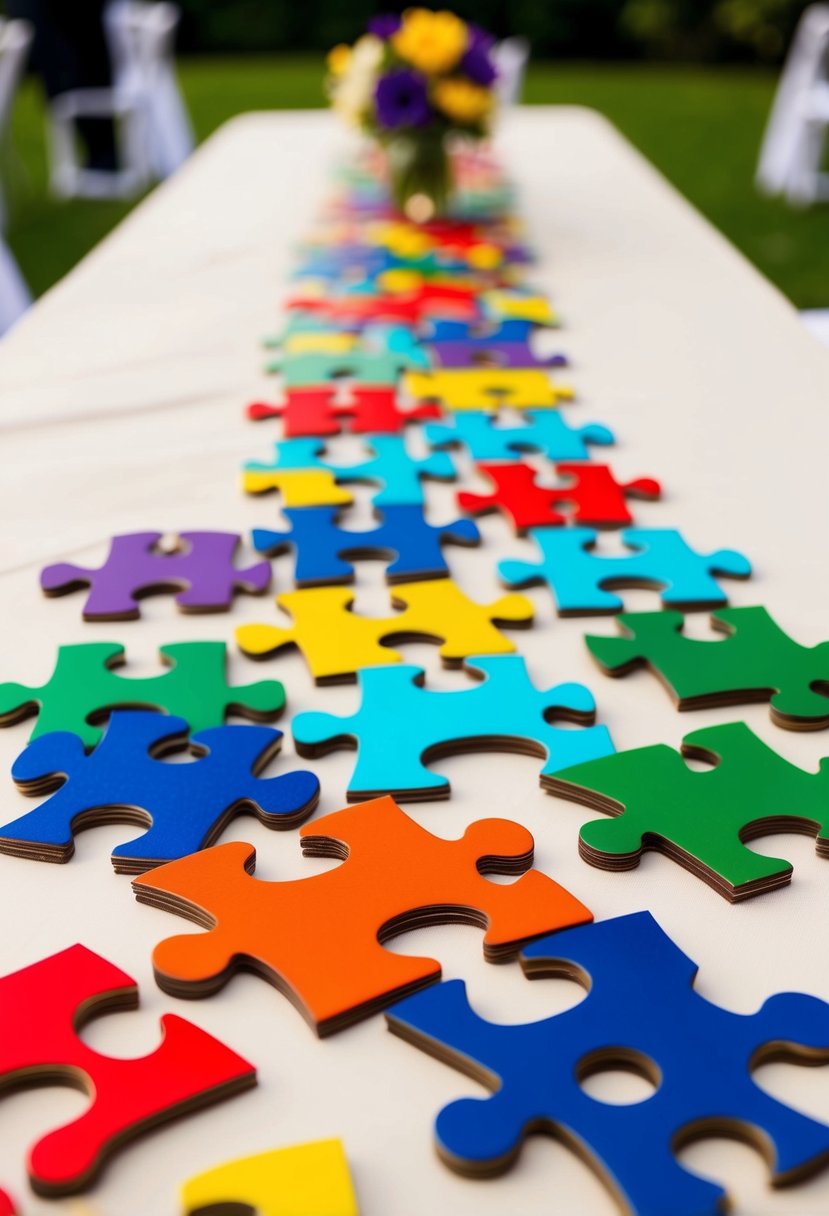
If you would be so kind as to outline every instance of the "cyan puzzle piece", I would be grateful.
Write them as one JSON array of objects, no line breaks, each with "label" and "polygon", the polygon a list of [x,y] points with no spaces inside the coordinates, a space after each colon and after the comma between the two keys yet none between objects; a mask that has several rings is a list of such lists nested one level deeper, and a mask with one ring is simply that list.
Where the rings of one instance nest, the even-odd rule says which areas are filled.
[{"label": "cyan puzzle piece", "polygon": [[574,428],[569,427],[560,411],[530,410],[525,413],[529,423],[523,426],[497,427],[493,414],[480,411],[459,412],[447,423],[425,425],[425,438],[434,449],[464,445],[474,461],[519,461],[525,452],[540,453],[552,461],[569,460],[590,460],[589,444],[607,446],[615,442],[613,434],[607,427],[593,423]]},{"label": "cyan puzzle piece", "polygon": [[45,685],[32,687],[15,683],[0,683],[0,727],[10,725],[35,714],[39,715],[31,739],[56,731],[67,731],[79,736],[85,747],[94,747],[102,736],[102,725],[114,708],[161,710],[182,716],[194,732],[221,724],[230,712],[258,721],[268,721],[278,716],[285,704],[284,686],[278,681],[266,680],[243,686],[227,684],[225,642],[204,641],[169,644],[160,648],[161,661],[170,669],[159,675],[139,678],[122,676],[115,669],[125,664],[125,646],[110,641],[59,646],[54,671]]},{"label": "cyan puzzle piece", "polygon": [[382,512],[382,521],[376,528],[362,531],[350,530],[339,526],[340,509],[335,507],[312,507],[283,511],[291,526],[288,532],[257,529],[252,534],[255,549],[270,555],[276,555],[291,549],[295,552],[295,582],[299,587],[347,582],[353,579],[354,569],[349,557],[391,559],[385,575],[389,582],[439,578],[450,573],[442,552],[442,544],[451,543],[469,546],[479,543],[480,533],[470,520],[458,520],[446,525],[432,525],[427,522],[419,505],[386,506]]},{"label": "cyan puzzle piece", "polygon": [[338,483],[345,484],[366,482],[382,487],[371,497],[375,506],[423,506],[424,496],[421,481],[426,478],[451,482],[456,474],[451,457],[444,453],[434,453],[420,460],[409,455],[403,435],[365,435],[366,444],[371,454],[366,460],[350,465],[338,465],[324,459],[325,445],[321,439],[302,438],[283,440],[275,444],[276,458],[272,464],[246,462],[246,470],[258,472],[291,471],[315,469],[329,471]]},{"label": "cyan puzzle piece", "polygon": [[661,589],[662,604],[672,607],[715,607],[727,603],[727,597],[713,575],[748,578],[752,567],[745,555],[733,550],[718,550],[709,554],[701,554],[691,548],[676,529],[629,528],[620,533],[622,541],[633,552],[623,557],[591,553],[599,536],[593,528],[543,528],[530,530],[529,535],[541,549],[542,559],[539,564],[509,559],[498,564],[499,574],[507,585],[518,587],[546,583],[553,593],[559,615],[615,613],[623,610],[623,600],[605,587],[641,587]]},{"label": "cyan puzzle piece", "polygon": [[569,682],[540,691],[530,680],[524,658],[517,656],[477,656],[464,663],[470,673],[484,678],[462,691],[439,691],[423,688],[424,669],[414,666],[376,667],[358,672],[362,703],[356,714],[345,717],[310,711],[294,717],[292,729],[299,755],[318,756],[339,748],[357,746],[357,762],[346,794],[350,801],[371,797],[380,791],[393,793],[399,800],[418,800],[450,796],[449,780],[426,767],[425,761],[437,756],[473,750],[517,750],[543,758],[542,779],[571,762],[569,757],[598,758],[614,751],[607,727],[594,725],[582,730],[561,729],[550,722],[552,714],[585,725],[595,721],[595,702],[587,687]]},{"label": "cyan puzzle piece", "polygon": [[[77,735],[59,731],[34,740],[15,761],[11,774],[20,791],[33,797],[56,790],[41,806],[0,827],[0,852],[44,861],[67,862],[74,853],[74,831],[105,823],[134,822],[147,829],[139,839],[115,847],[111,862],[118,873],[137,873],[209,846],[237,813],[252,812],[269,828],[293,828],[310,814],[319,798],[319,782],[313,774],[302,770],[262,779],[258,775],[274,757],[281,746],[282,732],[265,726],[224,725],[197,732],[187,744],[187,723],[181,718],[143,711],[119,711],[112,715],[101,743],[88,755]],[[189,763],[166,763],[159,757],[174,749],[201,757]]]},{"label": "cyan puzzle piece", "polygon": [[270,564],[263,561],[245,569],[236,568],[233,558],[241,538],[237,533],[201,532],[180,532],[174,548],[166,550],[159,547],[164,535],[160,531],[113,536],[107,558],[101,567],[92,569],[68,563],[57,563],[44,568],[40,575],[41,588],[48,597],[62,595],[86,586],[90,588],[83,611],[85,621],[137,619],[140,615],[138,599],[162,591],[176,591],[176,606],[184,612],[228,611],[237,590],[259,595],[266,590],[271,580]]},{"label": "cyan puzzle piece", "polygon": [[[690,1172],[674,1158],[677,1148],[704,1135],[733,1135],[763,1149],[777,1184],[791,1182],[822,1165],[829,1151],[829,1128],[785,1105],[754,1083],[750,1072],[763,1061],[782,1058],[813,1063],[829,1060],[829,1005],[814,997],[790,992],[771,996],[755,1014],[737,1014],[714,1005],[692,989],[697,967],[666,934],[648,911],[561,931],[524,947],[520,960],[528,977],[562,976],[579,981],[588,993],[581,1003],[563,1013],[525,1025],[499,1025],[484,1020],[470,1008],[463,980],[447,981],[404,1000],[385,1014],[392,1032],[476,1078],[494,1092],[491,1097],[458,1099],[442,1109],[436,1121],[437,1149],[446,1163],[460,1172],[477,1176],[504,1171],[516,1159],[528,1131],[546,1130],[584,1154],[631,1216],[715,1216],[725,1210],[724,1188]],[[641,1073],[657,1085],[651,1097],[630,1105],[609,1104],[591,1097],[580,1084],[591,1074],[615,1067]]]}]

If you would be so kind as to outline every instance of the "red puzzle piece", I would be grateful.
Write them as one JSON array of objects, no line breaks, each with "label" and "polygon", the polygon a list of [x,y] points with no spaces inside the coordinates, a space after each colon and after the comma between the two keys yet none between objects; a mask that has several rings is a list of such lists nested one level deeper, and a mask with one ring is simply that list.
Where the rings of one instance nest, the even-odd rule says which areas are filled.
[{"label": "red puzzle piece", "polygon": [[285,438],[335,435],[347,429],[354,433],[398,434],[407,422],[438,418],[442,416],[438,406],[430,402],[404,411],[398,404],[395,389],[391,387],[355,386],[349,391],[347,398],[338,400],[341,392],[336,384],[328,386],[285,390],[285,402],[275,405],[252,403],[247,410],[248,418],[255,421],[271,418],[282,418]]},{"label": "red puzzle piece", "polygon": [[[461,491],[457,496],[458,507],[475,516],[501,509],[508,516],[519,535],[534,527],[559,526],[570,522],[594,526],[623,526],[633,522],[626,501],[626,496],[655,499],[661,495],[660,483],[650,478],[639,478],[627,483],[618,483],[607,465],[573,462],[555,464],[557,473],[572,480],[569,484],[547,488],[536,483],[537,471],[529,465],[518,463],[479,463],[476,468],[494,483],[496,489],[489,495]],[[574,509],[567,515],[556,510],[556,506],[572,502]]]},{"label": "red puzzle piece", "polygon": [[4,1191],[0,1190],[0,1216],[17,1216],[17,1210],[10,1196]]},{"label": "red puzzle piece", "polygon": [[136,982],[110,962],[78,944],[0,979],[0,1082],[7,1086],[53,1083],[80,1087],[90,1095],[90,1104],[80,1117],[43,1137],[28,1152],[28,1170],[34,1191],[49,1198],[83,1189],[99,1172],[108,1156],[124,1141],[161,1122],[254,1084],[255,1068],[203,1030],[170,1013],[160,1019],[164,1038],[153,1053],[136,1059],[108,1057],[89,1047],[77,1034],[82,1025],[96,1013],[138,1005]]},{"label": "red puzzle piece", "polygon": [[473,321],[479,316],[478,288],[453,286],[426,282],[411,291],[381,295],[356,293],[325,299],[294,297],[287,302],[288,309],[319,313],[335,321],[396,321],[418,326],[427,316],[438,315]]}]

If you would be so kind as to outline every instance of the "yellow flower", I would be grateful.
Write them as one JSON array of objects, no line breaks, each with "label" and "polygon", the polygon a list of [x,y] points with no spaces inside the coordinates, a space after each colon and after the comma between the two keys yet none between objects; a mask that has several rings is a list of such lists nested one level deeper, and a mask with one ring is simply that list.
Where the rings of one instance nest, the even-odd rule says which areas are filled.
[{"label": "yellow flower", "polygon": [[456,65],[467,46],[468,34],[466,24],[453,13],[446,11],[435,12],[425,9],[418,8],[406,10],[403,15],[401,27],[391,40],[396,53],[418,70],[428,74],[437,74],[449,71]]},{"label": "yellow flower", "polygon": [[351,61],[352,55],[351,47],[345,44],[339,44],[333,48],[328,54],[327,59],[327,67],[331,74],[335,76],[342,76],[347,70]]},{"label": "yellow flower", "polygon": [[450,78],[436,82],[433,88],[432,95],[435,104],[449,119],[462,124],[476,124],[487,117],[493,105],[493,96],[487,88],[475,84],[463,78]]}]

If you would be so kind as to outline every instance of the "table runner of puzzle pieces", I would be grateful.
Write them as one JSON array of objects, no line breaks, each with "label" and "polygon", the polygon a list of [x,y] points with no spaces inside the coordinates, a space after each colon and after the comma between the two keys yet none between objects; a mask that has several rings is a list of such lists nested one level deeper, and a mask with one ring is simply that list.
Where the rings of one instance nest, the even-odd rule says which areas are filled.
[{"label": "table runner of puzzle pieces", "polygon": [[[251,531],[147,531],[115,536],[98,568],[57,560],[40,571],[42,594],[74,597],[83,620],[113,622],[113,640],[60,645],[45,685],[0,683],[0,725],[18,731],[21,747],[10,778],[30,803],[0,828],[0,850],[18,863],[72,863],[76,835],[90,826],[131,823],[135,838],[99,855],[120,886],[126,914],[137,900],[169,914],[169,936],[146,944],[162,992],[192,999],[192,1019],[164,1014],[162,1045],[145,1057],[116,1059],[89,1047],[79,1033],[91,1016],[137,1004],[134,980],[80,942],[0,979],[0,1074],[8,1086],[82,1083],[91,1103],[72,1123],[45,1129],[25,1161],[32,1191],[49,1199],[86,1192],[136,1135],[222,1102],[231,1121],[257,1079],[258,1039],[225,1044],[200,1027],[199,1008],[245,969],[293,1003],[300,1033],[325,1038],[366,1020],[484,1084],[488,1098],[459,1078],[456,1098],[434,1115],[434,1148],[447,1169],[476,1180],[520,1168],[527,1134],[548,1131],[587,1159],[622,1211],[642,1216],[711,1216],[725,1209],[726,1188],[694,1173],[675,1154],[695,1137],[725,1133],[763,1147],[773,1185],[794,1185],[829,1161],[829,1127],[771,1095],[751,1075],[763,1061],[829,1062],[829,1005],[809,994],[781,992],[749,1015],[723,1009],[694,988],[697,964],[648,910],[598,920],[577,895],[534,864],[534,837],[517,818],[477,817],[457,841],[421,826],[404,805],[453,797],[444,759],[473,752],[519,751],[533,757],[542,790],[592,809],[572,844],[609,885],[654,849],[735,904],[798,882],[792,863],[752,851],[752,838],[782,831],[805,833],[829,856],[829,769],[800,770],[739,720],[739,705],[763,700],[777,729],[820,730],[829,724],[829,642],[804,647],[750,599],[750,557],[726,544],[708,551],[670,517],[670,488],[653,468],[619,477],[613,456],[624,449],[624,417],[585,418],[553,301],[533,285],[533,254],[512,186],[490,153],[460,154],[454,214],[417,226],[392,210],[376,155],[362,150],[337,167],[330,199],[301,246],[282,310],[265,342],[273,389],[268,399],[238,404],[259,455],[241,469],[241,492],[256,496],[262,525]],[[181,1171],[180,1213],[233,1211],[269,1216],[355,1216],[371,1159],[349,1160],[347,1126],[338,1138],[275,1145],[264,1128],[245,1157],[217,1155],[214,1169]],[[443,978],[441,959],[390,952],[385,943],[415,928],[456,923],[477,927],[485,960],[522,968],[528,978],[575,977],[589,995],[578,1005],[527,1024],[498,1025],[477,1014],[460,977]],[[680,710],[727,706],[732,720],[688,732],[679,751],[660,743],[619,752],[601,715],[602,683],[640,668],[654,672]],[[585,619],[582,644],[597,662],[594,688],[566,680],[541,688],[522,653],[522,631],[539,628],[525,587],[540,586],[554,617],[616,617],[609,632]],[[293,879],[258,877],[255,846],[219,837],[241,812],[287,837],[296,854],[340,863]],[[131,677],[129,647],[148,595],[174,600],[156,673]],[[590,1095],[586,1079],[610,1068],[637,1073],[654,1087],[645,1100],[617,1106]],[[355,751],[341,810],[316,813],[328,752]],[[188,613],[231,613],[242,597],[258,597],[257,619],[233,628],[219,615],[214,642],[188,638]],[[488,603],[471,596],[455,571],[459,547],[500,578],[504,592]],[[410,641],[428,642],[464,682],[442,690],[404,651]],[[281,656],[298,653],[315,685],[315,704],[296,713]],[[366,563],[381,563],[387,604],[378,616],[356,608]],[[260,680],[237,686],[227,677],[232,650],[263,660]],[[349,716],[330,712],[330,684],[355,683],[360,707]],[[497,515],[515,544],[492,545],[477,519]],[[434,483],[452,487],[454,517],[434,518]],[[651,592],[653,611],[624,611],[629,588]],[[371,499],[372,526],[351,526],[360,494]],[[689,614],[710,613],[711,637],[688,633]],[[361,458],[345,463],[337,448],[343,434],[357,438]],[[662,527],[637,521],[643,499],[665,513]],[[0,1193],[0,1212],[26,1212],[27,1196]],[[49,865],[35,865],[31,882],[49,883]],[[287,734],[301,759],[280,755]]]}]

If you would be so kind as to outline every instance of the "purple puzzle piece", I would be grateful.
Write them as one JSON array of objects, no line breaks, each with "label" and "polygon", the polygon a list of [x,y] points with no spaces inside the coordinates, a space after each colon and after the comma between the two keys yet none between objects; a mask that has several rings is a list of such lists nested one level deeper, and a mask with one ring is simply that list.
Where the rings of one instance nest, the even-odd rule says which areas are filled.
[{"label": "purple puzzle piece", "polygon": [[68,563],[59,563],[45,567],[41,573],[41,588],[48,597],[66,594],[84,586],[91,588],[82,613],[85,621],[134,619],[140,616],[138,601],[142,596],[161,591],[177,591],[176,602],[179,609],[186,612],[228,611],[235,592],[263,593],[271,582],[271,565],[263,560],[245,569],[234,567],[234,555],[241,538],[238,534],[218,532],[183,532],[178,534],[174,551],[158,549],[164,534],[159,532],[143,532],[112,537],[108,558],[101,567],[91,569]]}]

